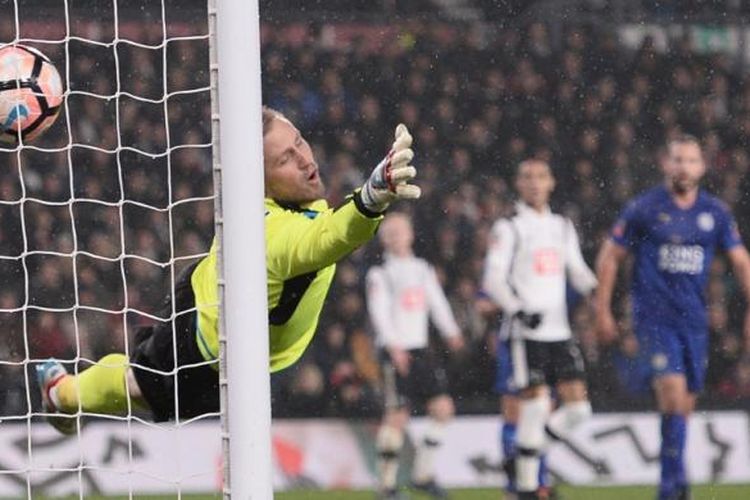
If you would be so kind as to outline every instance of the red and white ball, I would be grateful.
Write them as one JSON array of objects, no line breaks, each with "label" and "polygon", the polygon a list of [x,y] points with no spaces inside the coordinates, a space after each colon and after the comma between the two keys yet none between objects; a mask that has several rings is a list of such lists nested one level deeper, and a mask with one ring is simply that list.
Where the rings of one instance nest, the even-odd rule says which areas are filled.
[{"label": "red and white ball", "polygon": [[7,45],[0,48],[0,141],[17,145],[21,140],[25,143],[32,141],[44,132],[55,120],[60,110],[63,100],[63,85],[58,71],[48,58],[38,50],[21,45]]}]

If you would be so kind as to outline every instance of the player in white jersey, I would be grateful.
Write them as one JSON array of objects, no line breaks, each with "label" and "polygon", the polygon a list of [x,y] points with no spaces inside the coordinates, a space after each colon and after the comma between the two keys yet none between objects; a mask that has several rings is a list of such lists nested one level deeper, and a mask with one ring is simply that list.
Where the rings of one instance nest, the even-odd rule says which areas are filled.
[{"label": "player in white jersey", "polygon": [[[499,388],[503,396],[504,416],[512,426],[513,417],[517,417],[517,434],[503,432],[503,440],[516,434],[515,481],[519,499],[535,499],[543,496],[538,491],[540,458],[551,439],[564,439],[572,429],[591,414],[591,406],[587,398],[583,360],[579,349],[571,334],[566,299],[566,286],[568,282],[579,292],[587,296],[597,286],[596,278],[583,259],[575,229],[571,220],[551,212],[548,202],[556,184],[549,165],[541,160],[526,160],[519,165],[515,184],[520,197],[513,216],[497,221],[493,228],[487,257],[483,288],[502,310],[505,317],[499,351],[508,353],[509,362],[499,366]],[[553,412],[550,389],[555,387],[560,405]]]},{"label": "player in white jersey", "polygon": [[405,428],[412,408],[424,405],[429,419],[426,432],[417,446],[411,486],[436,498],[447,498],[447,493],[435,482],[434,457],[442,441],[445,425],[454,416],[454,404],[449,394],[444,369],[428,349],[428,317],[435,324],[451,350],[456,351],[463,347],[463,338],[434,270],[426,261],[414,256],[412,249],[414,237],[410,219],[405,214],[393,213],[385,218],[378,233],[384,249],[384,263],[370,269],[367,275],[367,304],[377,343],[384,358],[385,402],[384,416],[377,437],[379,495],[385,499],[403,498],[396,487],[400,451],[403,445]]}]

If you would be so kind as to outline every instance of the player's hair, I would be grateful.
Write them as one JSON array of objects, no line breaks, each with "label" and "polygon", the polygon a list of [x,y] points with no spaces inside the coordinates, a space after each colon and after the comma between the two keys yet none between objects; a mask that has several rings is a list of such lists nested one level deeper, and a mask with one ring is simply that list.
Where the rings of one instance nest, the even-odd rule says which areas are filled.
[{"label": "player's hair", "polygon": [[695,144],[702,152],[702,146],[700,140],[695,136],[691,134],[681,134],[669,140],[666,145],[668,150],[674,145],[689,144]]},{"label": "player's hair", "polygon": [[262,124],[263,136],[265,136],[270,130],[272,124],[274,120],[279,119],[285,119],[285,116],[280,112],[274,109],[267,106],[262,106]]},{"label": "player's hair", "polygon": [[540,163],[546,165],[551,175],[553,175],[552,167],[548,161],[542,158],[534,157],[530,157],[525,159],[518,163],[515,174],[517,178],[520,174],[522,169],[525,165],[533,163]]},{"label": "player's hair", "polygon": [[401,219],[406,220],[413,229],[413,224],[412,217],[407,213],[403,211],[395,211],[388,213],[381,224],[378,232],[378,236],[381,243],[384,244],[384,240],[388,232],[388,227],[394,219]]}]

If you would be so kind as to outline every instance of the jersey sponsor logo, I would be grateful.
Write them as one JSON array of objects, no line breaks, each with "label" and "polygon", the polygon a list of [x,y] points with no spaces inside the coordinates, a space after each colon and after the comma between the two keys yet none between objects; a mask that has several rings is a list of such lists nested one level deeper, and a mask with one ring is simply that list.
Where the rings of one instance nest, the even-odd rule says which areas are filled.
[{"label": "jersey sponsor logo", "polygon": [[421,287],[411,287],[406,289],[401,293],[400,300],[402,308],[409,311],[417,310],[421,310],[425,308],[425,290]]},{"label": "jersey sponsor logo", "polygon": [[711,231],[715,226],[715,220],[712,214],[707,212],[702,212],[704,213],[699,214],[697,218],[697,224],[700,229],[705,232]]},{"label": "jersey sponsor logo", "polygon": [[537,275],[550,275],[559,274],[561,271],[561,262],[559,251],[553,248],[544,248],[533,251],[533,266],[534,270]]},{"label": "jersey sponsor logo", "polygon": [[688,245],[666,244],[659,247],[659,270],[670,273],[699,274],[703,272],[704,262],[704,249],[699,245]]}]

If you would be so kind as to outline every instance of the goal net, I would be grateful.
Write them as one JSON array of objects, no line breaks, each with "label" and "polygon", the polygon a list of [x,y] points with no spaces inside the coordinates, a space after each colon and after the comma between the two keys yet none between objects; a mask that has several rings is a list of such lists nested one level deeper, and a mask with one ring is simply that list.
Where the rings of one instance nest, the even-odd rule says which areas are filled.
[{"label": "goal net", "polygon": [[62,1],[16,0],[0,3],[0,45],[21,45],[38,49],[50,59],[62,77],[65,98],[57,121],[40,138],[18,144],[0,143],[0,450],[0,498],[40,498],[63,496],[161,494],[174,499],[191,492],[218,491],[225,485],[222,465],[228,452],[228,431],[220,433],[219,412],[157,425],[148,414],[130,406],[126,416],[77,414],[77,433],[65,437],[46,424],[34,367],[50,358],[60,360],[70,373],[81,373],[109,353],[132,353],[137,328],[151,324],[173,324],[177,311],[164,312],[165,296],[173,296],[180,272],[206,255],[215,233],[214,153],[219,126],[217,102],[212,109],[212,90],[216,90],[213,30],[216,21],[214,9],[203,0]]}]

